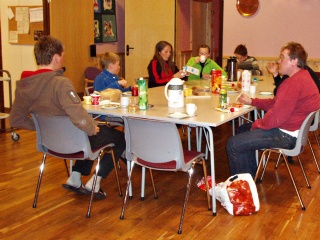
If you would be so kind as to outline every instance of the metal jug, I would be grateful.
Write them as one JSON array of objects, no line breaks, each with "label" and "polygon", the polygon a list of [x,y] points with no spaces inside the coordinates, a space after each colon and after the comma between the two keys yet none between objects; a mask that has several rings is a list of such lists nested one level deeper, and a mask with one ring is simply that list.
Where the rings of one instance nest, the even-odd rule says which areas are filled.
[{"label": "metal jug", "polygon": [[184,98],[183,87],[184,81],[178,78],[172,78],[166,85],[164,91],[165,97],[167,98],[168,102],[168,107],[177,108],[184,107]]},{"label": "metal jug", "polygon": [[236,57],[232,56],[227,60],[227,67],[228,81],[237,81],[237,61]]}]

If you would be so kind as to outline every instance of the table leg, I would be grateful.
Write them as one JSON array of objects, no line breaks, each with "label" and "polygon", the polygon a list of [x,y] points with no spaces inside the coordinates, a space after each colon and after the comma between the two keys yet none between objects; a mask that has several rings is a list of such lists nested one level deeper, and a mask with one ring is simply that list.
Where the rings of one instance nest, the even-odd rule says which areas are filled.
[{"label": "table leg", "polygon": [[207,130],[207,133],[205,134],[207,143],[209,148],[210,158],[211,171],[212,187],[212,210],[213,216],[216,216],[216,201],[214,189],[215,183],[215,174],[214,155],[214,145],[213,132],[210,126],[203,126],[203,128]]}]

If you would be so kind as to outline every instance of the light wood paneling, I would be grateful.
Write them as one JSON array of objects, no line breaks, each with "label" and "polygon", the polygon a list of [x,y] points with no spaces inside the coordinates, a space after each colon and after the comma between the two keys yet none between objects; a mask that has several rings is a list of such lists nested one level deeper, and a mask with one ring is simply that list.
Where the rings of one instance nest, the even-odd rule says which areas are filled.
[{"label": "light wood paneling", "polygon": [[86,67],[94,65],[94,59],[90,57],[89,50],[89,45],[93,43],[93,22],[94,18],[92,1],[84,0],[55,0],[50,2],[50,26],[51,35],[61,40],[65,47],[65,65],[66,69],[65,75],[72,80],[73,83],[77,92],[83,92],[84,88],[84,71]]}]

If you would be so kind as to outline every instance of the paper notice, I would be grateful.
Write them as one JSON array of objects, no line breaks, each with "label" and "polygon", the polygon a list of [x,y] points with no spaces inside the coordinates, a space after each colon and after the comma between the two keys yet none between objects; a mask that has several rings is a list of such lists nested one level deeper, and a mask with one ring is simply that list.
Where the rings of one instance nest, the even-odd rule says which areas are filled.
[{"label": "paper notice", "polygon": [[30,16],[30,20],[31,24],[33,22],[43,22],[43,8],[41,7],[37,8],[30,8],[29,11]]},{"label": "paper notice", "polygon": [[7,8],[7,13],[8,17],[10,20],[14,18],[14,14],[11,8]]},{"label": "paper notice", "polygon": [[9,34],[9,43],[18,43],[18,32],[16,31],[10,31]]}]

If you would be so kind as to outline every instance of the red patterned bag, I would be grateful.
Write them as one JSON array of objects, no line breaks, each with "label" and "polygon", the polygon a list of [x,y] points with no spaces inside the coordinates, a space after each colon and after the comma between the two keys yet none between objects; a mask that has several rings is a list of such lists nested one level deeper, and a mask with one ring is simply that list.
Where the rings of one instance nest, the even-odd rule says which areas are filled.
[{"label": "red patterned bag", "polygon": [[247,174],[238,174],[230,177],[224,182],[220,183],[215,186],[215,196],[217,200],[221,202],[221,204],[230,214],[235,216],[244,215],[250,215],[258,211],[260,207],[260,205],[257,191],[256,186],[253,179],[251,175],[246,173]]}]

